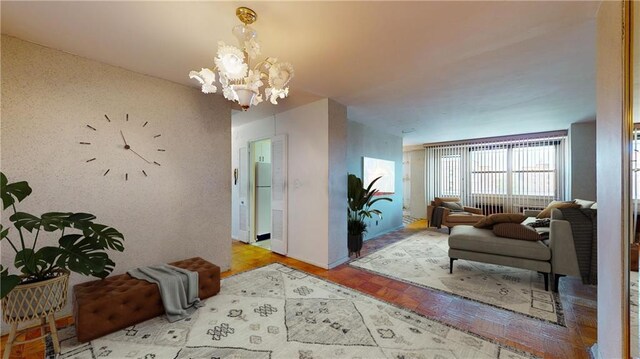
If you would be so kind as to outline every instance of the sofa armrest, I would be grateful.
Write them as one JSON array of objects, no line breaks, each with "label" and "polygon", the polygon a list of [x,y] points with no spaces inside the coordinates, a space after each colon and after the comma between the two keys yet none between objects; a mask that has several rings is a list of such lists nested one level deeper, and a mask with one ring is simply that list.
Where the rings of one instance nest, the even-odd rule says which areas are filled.
[{"label": "sofa armrest", "polygon": [[438,208],[442,209],[442,217],[443,221],[450,213],[451,215],[451,210],[445,207],[435,207],[433,208]]},{"label": "sofa armrest", "polygon": [[467,207],[465,206],[463,207],[464,211],[471,213],[478,214],[483,214],[483,213],[482,209],[473,207]]},{"label": "sofa armrest", "polygon": [[572,231],[570,223],[567,220],[551,219],[549,241],[552,258],[551,262],[552,266],[552,270],[554,274],[558,274],[581,277],[578,264],[576,254]]},{"label": "sofa armrest", "polygon": [[523,215],[526,217],[535,217],[542,211],[538,210],[532,210],[528,209],[530,210],[525,210],[523,211]]},{"label": "sofa armrest", "polygon": [[551,211],[551,219],[564,220],[564,217],[560,209],[559,209],[556,208]]}]

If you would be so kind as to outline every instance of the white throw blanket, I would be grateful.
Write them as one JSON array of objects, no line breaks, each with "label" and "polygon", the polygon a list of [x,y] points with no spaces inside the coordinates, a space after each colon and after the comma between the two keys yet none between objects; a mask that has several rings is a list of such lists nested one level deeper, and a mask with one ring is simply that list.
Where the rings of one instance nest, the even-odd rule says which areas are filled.
[{"label": "white throw blanket", "polygon": [[170,322],[174,322],[186,318],[202,305],[198,296],[199,285],[198,284],[198,273],[190,271],[170,265],[161,265],[157,266],[153,266],[137,268],[127,272],[131,277],[157,284],[159,289],[167,318]]}]

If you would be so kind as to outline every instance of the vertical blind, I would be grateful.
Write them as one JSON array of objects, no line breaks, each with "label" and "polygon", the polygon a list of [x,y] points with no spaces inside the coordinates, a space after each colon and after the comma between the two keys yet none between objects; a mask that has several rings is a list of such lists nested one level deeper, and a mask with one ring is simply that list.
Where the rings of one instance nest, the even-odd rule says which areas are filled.
[{"label": "vertical blind", "polygon": [[495,213],[519,213],[526,209],[542,209],[552,200],[564,199],[566,182],[565,164],[567,160],[566,135],[556,135],[541,137],[526,137],[514,139],[481,141],[447,144],[425,145],[426,155],[427,196],[429,200],[435,197],[460,197],[464,205],[482,208],[486,214]]}]

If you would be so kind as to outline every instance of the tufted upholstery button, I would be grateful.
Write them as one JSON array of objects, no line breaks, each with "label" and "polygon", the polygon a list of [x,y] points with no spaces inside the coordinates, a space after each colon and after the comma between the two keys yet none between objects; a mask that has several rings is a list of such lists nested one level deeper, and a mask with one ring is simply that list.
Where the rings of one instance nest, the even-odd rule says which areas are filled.
[{"label": "tufted upholstery button", "polygon": [[[135,279],[125,274],[94,281],[79,284],[73,287],[73,307],[76,330],[78,341],[85,342],[155,317],[164,313],[162,303],[157,286],[152,283]],[[200,258],[192,258],[170,264],[199,273],[199,296],[202,300],[218,293],[220,289],[220,268]],[[118,312],[112,312],[116,307]]]}]

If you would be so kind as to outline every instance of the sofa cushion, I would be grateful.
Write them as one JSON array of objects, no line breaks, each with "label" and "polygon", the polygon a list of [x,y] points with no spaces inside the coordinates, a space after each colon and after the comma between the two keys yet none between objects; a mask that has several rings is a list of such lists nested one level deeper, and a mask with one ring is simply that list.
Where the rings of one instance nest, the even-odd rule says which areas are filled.
[{"label": "sofa cushion", "polygon": [[550,218],[552,210],[558,208],[580,208],[580,205],[576,203],[573,201],[552,201],[546,208],[537,215],[537,218]]},{"label": "sofa cushion", "polygon": [[473,227],[480,228],[492,228],[494,224],[503,223],[519,223],[523,222],[526,218],[524,215],[516,213],[500,213],[498,214],[493,214],[486,217],[482,220],[476,223]]},{"label": "sofa cushion", "polygon": [[442,206],[442,203],[445,202],[461,202],[460,198],[458,197],[435,197],[433,203],[433,205],[437,207]]},{"label": "sofa cushion", "polygon": [[464,210],[464,209],[460,202],[442,202],[441,206],[445,208],[447,208],[454,212],[459,212]]},{"label": "sofa cushion", "polygon": [[551,259],[551,250],[541,241],[529,241],[498,237],[489,229],[476,228],[472,226],[461,225],[453,227],[448,242],[450,248],[468,251],[493,254],[512,257],[546,261]]},{"label": "sofa cushion", "polygon": [[575,203],[580,205],[580,208],[591,208],[595,203],[595,201],[585,200],[579,199],[575,199],[574,201]]},{"label": "sofa cushion", "polygon": [[521,240],[529,240],[536,241],[541,239],[539,233],[533,228],[529,226],[521,224],[515,223],[500,223],[493,226],[493,233],[500,237],[516,239]]},{"label": "sofa cushion", "polygon": [[458,223],[473,224],[485,218],[484,215],[480,215],[467,212],[451,212],[446,218],[446,223]]}]

